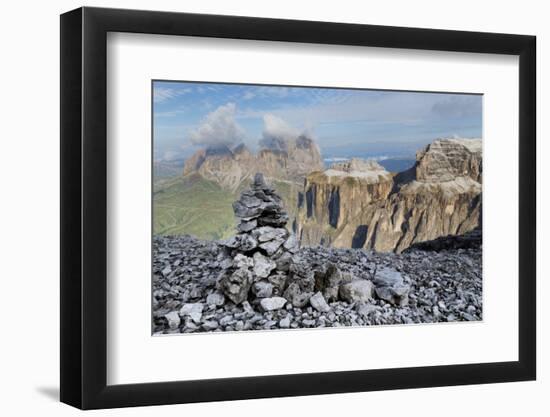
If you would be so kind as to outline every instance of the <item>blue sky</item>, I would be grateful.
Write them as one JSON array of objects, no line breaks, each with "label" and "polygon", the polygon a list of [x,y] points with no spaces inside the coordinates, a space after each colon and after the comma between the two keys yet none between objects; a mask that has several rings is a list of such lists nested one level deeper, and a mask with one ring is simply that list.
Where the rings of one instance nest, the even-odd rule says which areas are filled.
[{"label": "blue sky", "polygon": [[412,156],[421,146],[441,137],[482,137],[482,95],[317,88],[155,81],[153,85],[154,149],[155,159],[173,160],[186,158],[202,147],[224,144],[229,146],[244,142],[255,152],[262,138],[273,136],[290,137],[305,132],[311,135],[319,145],[324,158],[395,156]]}]

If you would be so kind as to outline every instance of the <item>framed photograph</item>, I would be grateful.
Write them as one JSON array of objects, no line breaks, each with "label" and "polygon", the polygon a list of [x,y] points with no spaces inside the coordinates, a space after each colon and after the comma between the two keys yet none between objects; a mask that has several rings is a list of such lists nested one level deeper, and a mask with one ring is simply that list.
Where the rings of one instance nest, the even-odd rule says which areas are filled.
[{"label": "framed photograph", "polygon": [[536,375],[535,37],[531,36],[227,16],[93,8],[82,8],[61,15],[61,402],[85,409],[534,380]]}]

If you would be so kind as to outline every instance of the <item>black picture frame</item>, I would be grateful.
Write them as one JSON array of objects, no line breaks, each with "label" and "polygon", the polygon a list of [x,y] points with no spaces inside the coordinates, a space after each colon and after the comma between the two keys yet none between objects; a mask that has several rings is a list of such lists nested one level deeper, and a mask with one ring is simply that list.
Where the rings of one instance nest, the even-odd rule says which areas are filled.
[{"label": "black picture frame", "polygon": [[[89,409],[337,393],[534,380],[536,376],[536,101],[536,38],[532,36],[273,19],[83,7],[61,15],[61,307],[61,401],[82,409]],[[276,41],[516,55],[519,59],[519,231],[519,361],[402,368],[184,381],[109,386],[106,382],[107,370],[107,180],[106,41],[108,32],[120,32]]]}]

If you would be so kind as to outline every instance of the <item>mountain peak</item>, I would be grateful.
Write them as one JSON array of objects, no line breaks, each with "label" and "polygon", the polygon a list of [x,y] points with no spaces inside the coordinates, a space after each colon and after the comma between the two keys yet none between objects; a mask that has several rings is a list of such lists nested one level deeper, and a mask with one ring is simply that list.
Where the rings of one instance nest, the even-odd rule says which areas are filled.
[{"label": "mountain peak", "polygon": [[466,139],[448,138],[446,139],[437,139],[416,154],[417,161],[416,168],[416,179],[421,182],[430,183],[451,181],[458,177],[469,177],[477,182],[481,182],[482,172],[482,139]]}]

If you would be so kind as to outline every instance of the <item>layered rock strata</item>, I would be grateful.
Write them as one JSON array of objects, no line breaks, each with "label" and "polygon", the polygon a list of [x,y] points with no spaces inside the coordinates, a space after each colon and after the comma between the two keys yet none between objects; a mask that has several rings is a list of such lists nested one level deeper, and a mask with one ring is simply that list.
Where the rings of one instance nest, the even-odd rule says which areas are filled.
[{"label": "layered rock strata", "polygon": [[372,249],[383,252],[392,251],[400,252],[416,243],[435,239],[442,236],[463,234],[481,225],[482,160],[481,140],[443,139],[434,142],[418,153],[416,165],[412,169],[396,175],[392,175],[375,162],[354,160],[333,165],[326,171],[313,173],[307,176],[304,187],[305,201],[299,212],[297,232],[303,245],[310,246],[316,245]]},{"label": "layered rock strata", "polygon": [[183,176],[198,174],[204,178],[219,184],[222,188],[233,191],[237,190],[243,182],[251,180],[256,172],[261,171],[266,177],[283,181],[297,182],[301,183],[308,173],[324,169],[318,145],[311,138],[301,135],[296,138],[279,142],[280,146],[273,148],[262,148],[254,155],[244,144],[240,144],[233,148],[223,145],[199,150],[184,163]]}]

